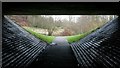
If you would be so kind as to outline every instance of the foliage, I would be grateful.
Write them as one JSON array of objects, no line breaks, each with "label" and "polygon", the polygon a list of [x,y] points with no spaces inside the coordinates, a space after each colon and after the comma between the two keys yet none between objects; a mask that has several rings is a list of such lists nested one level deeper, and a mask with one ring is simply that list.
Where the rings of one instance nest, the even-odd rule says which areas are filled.
[{"label": "foliage", "polygon": [[31,25],[31,27],[35,27],[40,28],[47,29],[49,37],[50,36],[51,36],[54,30],[55,32],[56,28],[55,24],[56,26],[55,22],[52,17],[48,16],[34,15],[30,15],[30,17],[29,15],[27,19]]},{"label": "foliage", "polygon": [[73,33],[69,28],[65,28],[63,32],[60,34],[63,36],[69,36],[73,35]]},{"label": "foliage", "polygon": [[[99,27],[103,25],[107,22],[111,20],[116,18],[117,16],[115,15],[9,15],[10,18],[17,21],[17,24],[19,21],[20,25],[26,26],[24,25],[29,25],[31,27],[39,28],[44,29],[46,30],[48,35],[50,36],[53,35],[58,36],[58,35],[63,36],[74,35],[81,34],[87,32],[92,29]],[[60,34],[56,33],[57,35],[55,35],[55,32],[60,30],[61,29],[65,30],[59,33]],[[59,16],[60,16],[62,17],[60,18],[59,18]],[[63,16],[67,16],[66,18]],[[63,18],[65,19],[60,19]],[[54,17],[55,16],[57,17]]]}]

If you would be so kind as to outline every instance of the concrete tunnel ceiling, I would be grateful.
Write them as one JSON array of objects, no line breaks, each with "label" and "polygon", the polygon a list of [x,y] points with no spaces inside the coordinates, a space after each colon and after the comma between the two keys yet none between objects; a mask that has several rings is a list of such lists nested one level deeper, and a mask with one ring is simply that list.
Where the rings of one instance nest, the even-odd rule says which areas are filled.
[{"label": "concrete tunnel ceiling", "polygon": [[80,14],[87,15],[102,15],[100,14],[107,15],[119,15],[119,10],[120,10],[119,6],[120,6],[117,2],[111,3],[87,3],[89,2],[79,3],[80,2],[76,3],[75,2],[71,3],[70,2],[68,3],[48,3],[42,2],[34,3],[36,2],[30,3],[32,2],[28,3],[20,3],[16,2],[18,3],[14,2],[8,3],[9,2],[4,2],[2,3],[3,7],[2,5],[3,9],[3,14],[6,15],[25,15],[23,14],[32,15],[43,15],[47,14],[49,15],[53,14],[51,15],[57,14],[59,15],[60,14],[64,15],[69,14],[82,15]]}]

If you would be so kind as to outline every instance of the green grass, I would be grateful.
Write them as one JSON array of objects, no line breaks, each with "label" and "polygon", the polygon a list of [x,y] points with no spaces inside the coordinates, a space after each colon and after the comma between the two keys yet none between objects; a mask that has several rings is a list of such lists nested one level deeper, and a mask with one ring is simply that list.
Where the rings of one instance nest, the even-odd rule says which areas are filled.
[{"label": "green grass", "polygon": [[68,43],[72,43],[78,41],[86,36],[91,33],[98,29],[99,28],[94,28],[96,29],[93,29],[85,33],[76,35],[70,36],[65,36],[68,41]]},{"label": "green grass", "polygon": [[40,39],[50,44],[53,40],[54,40],[55,36],[48,36],[35,32],[30,29],[25,28],[28,32]]},{"label": "green grass", "polygon": [[[51,42],[52,44],[52,42],[55,38],[55,36],[49,36],[38,33],[33,31],[32,28],[25,28],[28,32],[40,39],[50,44]],[[94,28],[96,29],[93,29],[85,33],[71,36],[65,36],[65,37],[68,41],[68,43],[72,43],[78,41],[86,36],[91,33],[98,29],[99,28]]]},{"label": "green grass", "polygon": [[78,41],[83,38],[87,35],[88,35],[88,33],[84,33],[82,34],[70,36],[66,36],[66,38],[68,41],[68,43],[72,43]]},{"label": "green grass", "polygon": [[66,38],[69,44],[70,43],[75,42],[79,40],[80,40],[80,37],[81,39],[83,34],[79,34],[79,35],[67,36],[66,37]]}]

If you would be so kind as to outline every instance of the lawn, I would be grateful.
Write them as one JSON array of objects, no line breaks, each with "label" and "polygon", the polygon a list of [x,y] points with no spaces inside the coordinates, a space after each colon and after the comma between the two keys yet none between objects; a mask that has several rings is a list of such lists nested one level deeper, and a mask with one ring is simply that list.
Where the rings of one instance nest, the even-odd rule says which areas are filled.
[{"label": "lawn", "polygon": [[[50,44],[51,42],[52,44],[52,42],[55,38],[55,36],[49,36],[38,33],[32,30],[32,28],[25,28],[28,32],[40,39]],[[71,36],[63,36],[67,39],[68,43],[72,43],[78,41],[83,38],[89,34],[93,32],[97,29],[99,28],[97,28],[92,30],[91,30],[85,33],[80,34]]]},{"label": "lawn", "polygon": [[50,43],[54,40],[55,36],[49,36],[38,33],[31,30],[32,29],[25,28],[28,32],[40,39],[48,43]]},{"label": "lawn", "polygon": [[81,34],[70,36],[65,36],[68,41],[68,43],[72,43],[78,41],[86,36],[91,33],[98,29],[99,28],[94,28],[96,29],[93,29],[87,32]]},{"label": "lawn", "polygon": [[66,38],[68,41],[68,43],[72,43],[78,41],[87,35],[88,35],[88,33],[84,33],[82,34],[70,36],[66,36]]}]

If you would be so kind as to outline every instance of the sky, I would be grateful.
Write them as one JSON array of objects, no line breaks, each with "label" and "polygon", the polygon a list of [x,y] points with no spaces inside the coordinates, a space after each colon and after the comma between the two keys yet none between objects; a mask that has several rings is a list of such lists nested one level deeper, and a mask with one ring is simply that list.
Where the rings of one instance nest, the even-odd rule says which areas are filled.
[{"label": "sky", "polygon": [[63,19],[67,19],[68,21],[69,17],[70,16],[75,17],[76,18],[81,16],[79,15],[54,15],[51,17],[55,18],[59,18],[63,20]]}]

